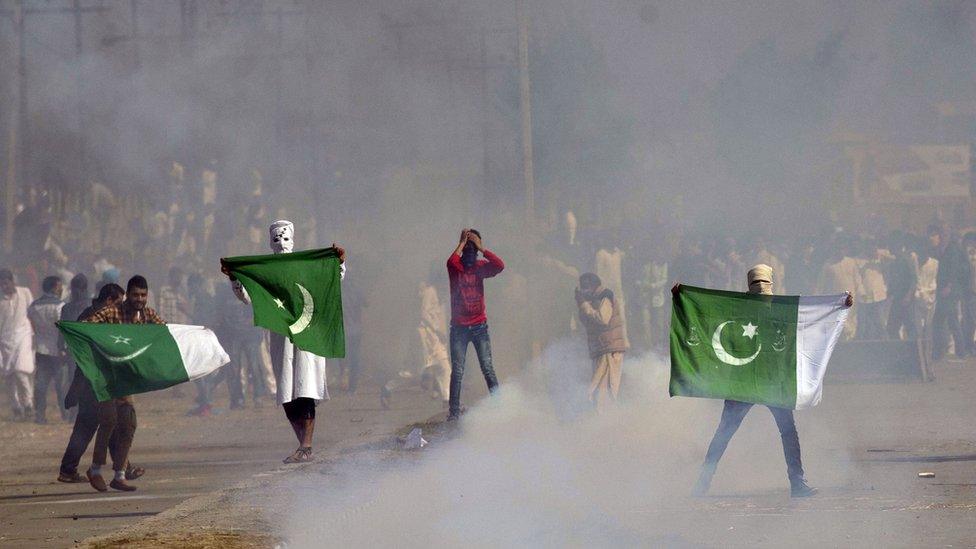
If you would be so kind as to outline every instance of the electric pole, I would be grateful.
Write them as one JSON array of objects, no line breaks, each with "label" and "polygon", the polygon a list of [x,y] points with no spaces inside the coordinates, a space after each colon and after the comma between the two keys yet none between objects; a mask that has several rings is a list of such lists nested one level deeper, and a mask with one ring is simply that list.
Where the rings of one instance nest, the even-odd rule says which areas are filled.
[{"label": "electric pole", "polygon": [[519,88],[521,123],[523,173],[525,192],[526,221],[530,230],[534,227],[535,211],[534,169],[533,164],[532,124],[531,107],[531,93],[529,69],[529,19],[524,6],[525,0],[516,0],[516,14],[518,21],[518,50]]},{"label": "electric pole", "polygon": [[7,162],[3,195],[4,201],[4,224],[3,247],[6,252],[12,251],[13,239],[14,219],[16,215],[17,192],[19,180],[19,173],[22,161],[20,141],[20,131],[24,122],[21,110],[26,100],[24,86],[25,79],[24,30],[24,17],[22,0],[15,0],[11,14],[14,31],[13,47],[18,53],[16,69],[13,73],[12,84],[11,88],[15,97],[10,101],[11,108],[8,123]]}]

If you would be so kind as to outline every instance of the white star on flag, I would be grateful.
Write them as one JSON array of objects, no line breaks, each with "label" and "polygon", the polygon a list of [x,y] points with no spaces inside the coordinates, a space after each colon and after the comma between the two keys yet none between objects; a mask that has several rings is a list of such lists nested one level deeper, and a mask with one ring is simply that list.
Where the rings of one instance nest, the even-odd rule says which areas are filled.
[{"label": "white star on flag", "polygon": [[282,300],[278,298],[276,298],[272,301],[281,309],[285,309],[285,307]]},{"label": "white star on flag", "polygon": [[113,335],[111,336],[116,344],[122,344],[129,345],[130,343],[131,338],[118,335]]},{"label": "white star on flag", "polygon": [[750,321],[747,325],[743,325],[743,336],[752,339],[757,335],[758,326],[753,325]]}]

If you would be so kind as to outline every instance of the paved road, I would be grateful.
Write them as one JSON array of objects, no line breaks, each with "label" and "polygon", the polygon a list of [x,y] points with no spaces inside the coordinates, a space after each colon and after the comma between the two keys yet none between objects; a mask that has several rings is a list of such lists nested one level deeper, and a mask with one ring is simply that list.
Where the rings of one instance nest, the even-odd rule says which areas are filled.
[{"label": "paved road", "polygon": [[[136,397],[139,426],[130,460],[147,468],[147,475],[135,482],[139,490],[130,494],[114,491],[99,494],[86,484],[63,484],[55,481],[58,466],[71,426],[63,424],[39,426],[32,423],[13,423],[7,418],[0,419],[0,547],[67,547],[90,536],[108,533],[146,517],[152,516],[189,498],[231,485],[255,474],[280,466],[280,460],[295,448],[295,440],[281,410],[269,404],[260,409],[229,411],[209,418],[185,417],[185,412],[193,405],[190,397],[174,398],[169,391]],[[422,394],[419,389],[406,390],[394,398],[392,409],[384,412],[379,405],[378,389],[364,388],[355,396],[340,395],[320,406],[316,437],[317,447],[321,449],[392,431],[409,422],[424,419],[441,411],[441,405]],[[90,450],[82,465],[90,463]]]}]

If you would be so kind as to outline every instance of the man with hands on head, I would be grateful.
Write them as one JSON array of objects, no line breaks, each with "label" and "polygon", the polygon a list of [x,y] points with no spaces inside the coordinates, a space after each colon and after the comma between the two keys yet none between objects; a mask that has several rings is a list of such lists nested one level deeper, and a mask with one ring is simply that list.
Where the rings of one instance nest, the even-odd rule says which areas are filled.
[{"label": "man with hands on head", "polygon": [[473,344],[490,393],[496,392],[498,382],[493,367],[484,296],[484,279],[493,277],[503,271],[505,265],[501,259],[483,246],[481,233],[474,229],[466,228],[461,231],[459,243],[447,261],[451,296],[450,352],[451,356],[451,374],[448,421],[457,420],[462,412],[460,396],[468,344]]}]

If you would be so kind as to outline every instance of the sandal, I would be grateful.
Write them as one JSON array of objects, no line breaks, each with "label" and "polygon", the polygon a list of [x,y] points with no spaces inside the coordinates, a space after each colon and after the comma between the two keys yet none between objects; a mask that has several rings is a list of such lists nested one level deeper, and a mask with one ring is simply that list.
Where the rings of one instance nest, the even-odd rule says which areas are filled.
[{"label": "sandal", "polygon": [[290,464],[308,462],[312,460],[312,447],[299,447],[294,453],[283,460],[283,463]]},{"label": "sandal", "polygon": [[137,479],[145,474],[145,469],[139,466],[135,466],[130,463],[126,465],[125,476],[126,480],[133,480]]}]

